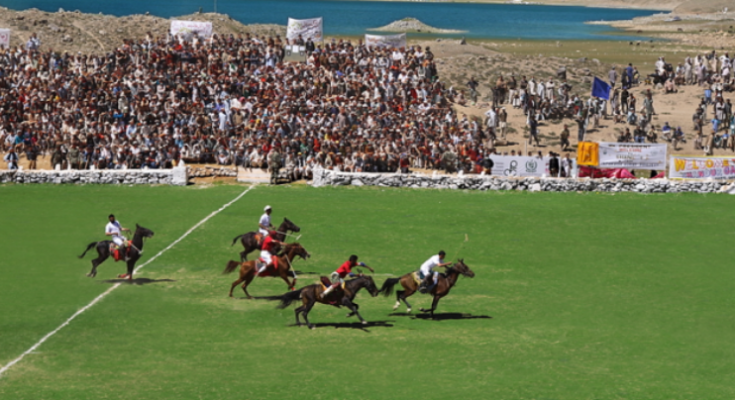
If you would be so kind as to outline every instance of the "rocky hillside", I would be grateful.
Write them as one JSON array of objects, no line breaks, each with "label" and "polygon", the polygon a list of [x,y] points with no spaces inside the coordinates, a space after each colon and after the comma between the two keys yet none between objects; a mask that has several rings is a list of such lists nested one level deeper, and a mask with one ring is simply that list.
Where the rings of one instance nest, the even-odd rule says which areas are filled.
[{"label": "rocky hillside", "polygon": [[[166,35],[170,27],[170,20],[150,15],[134,15],[121,17],[99,14],[86,14],[76,11],[45,12],[35,9],[18,11],[0,8],[0,28],[11,29],[11,45],[21,45],[35,32],[42,42],[42,49],[53,49],[59,51],[107,52],[119,46],[124,39],[143,38],[149,31],[153,36]],[[223,14],[207,13],[197,13],[171,18],[172,19],[206,21],[212,22],[214,32],[220,34],[241,34],[248,32],[259,35],[269,35],[278,34],[285,37],[285,26],[270,24],[245,25]]]},{"label": "rocky hillside", "polygon": [[379,28],[369,29],[372,31],[396,32],[405,33],[434,33],[453,34],[466,32],[466,31],[446,29],[443,29],[432,27],[414,18],[408,17],[391,23],[385,26]]}]

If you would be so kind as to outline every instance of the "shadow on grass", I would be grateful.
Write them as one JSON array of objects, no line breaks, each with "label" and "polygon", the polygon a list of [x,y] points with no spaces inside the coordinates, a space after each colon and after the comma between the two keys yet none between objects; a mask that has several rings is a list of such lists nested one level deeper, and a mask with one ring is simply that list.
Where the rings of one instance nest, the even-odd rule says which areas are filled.
[{"label": "shadow on grass", "polygon": [[295,270],[294,272],[298,275],[322,275],[325,273],[321,272],[317,272],[307,271]]},{"label": "shadow on grass", "polygon": [[[361,330],[369,333],[370,331],[366,328],[373,328],[378,327],[391,328],[394,326],[391,322],[393,321],[384,320],[386,321],[368,321],[366,325],[359,322],[330,323],[312,323],[317,328],[324,328],[345,329],[350,329]],[[306,327],[306,325],[302,323],[302,325],[291,324],[290,327]]]},{"label": "shadow on grass", "polygon": [[175,280],[169,279],[161,279],[139,278],[135,278],[131,281],[127,279],[120,278],[116,279],[112,279],[100,281],[100,283],[115,284],[119,283],[124,284],[144,285],[153,283],[168,282],[176,282]]},{"label": "shadow on grass", "polygon": [[[482,315],[474,315],[467,313],[434,313],[434,317],[433,320],[458,320],[481,319],[492,319],[492,316]],[[413,319],[432,320],[431,314],[427,313],[416,314],[402,313],[392,313],[388,316],[402,316],[409,317]]]}]

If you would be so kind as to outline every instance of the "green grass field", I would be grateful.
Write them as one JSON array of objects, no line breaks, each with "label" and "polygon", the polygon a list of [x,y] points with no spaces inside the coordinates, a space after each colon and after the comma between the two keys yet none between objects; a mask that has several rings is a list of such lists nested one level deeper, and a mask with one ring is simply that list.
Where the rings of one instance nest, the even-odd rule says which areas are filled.
[{"label": "green grass field", "polygon": [[[735,238],[732,198],[726,195],[664,195],[432,191],[365,188],[257,187],[142,270],[139,277],[169,281],[121,286],[0,377],[0,399],[618,399],[732,399],[735,395],[735,324],[733,293],[732,243]],[[142,263],[182,235],[189,228],[245,190],[243,186],[184,187],[40,186],[0,185],[2,208],[0,228],[0,365],[7,364],[112,285],[106,282],[124,271],[122,263],[105,262],[96,279],[86,277],[92,256],[76,259],[89,242],[101,238],[107,214],[113,211],[124,225],[142,224],[157,233],[146,245]],[[364,329],[345,317],[346,310],[317,305],[309,316],[317,330],[294,327],[293,308],[277,310],[273,302],[227,298],[234,275],[220,275],[228,259],[236,259],[240,247],[230,247],[232,237],[253,229],[265,203],[274,206],[274,222],[286,216],[302,227],[301,242],[313,255],[294,264],[297,270],[328,275],[353,252],[376,269],[379,286],[389,275],[407,273],[441,248],[453,259],[461,256],[476,273],[475,279],[462,278],[449,296],[439,303],[438,321],[391,313],[394,298],[371,298],[363,291],[357,298],[362,315],[374,324]],[[249,290],[255,297],[285,293],[282,280],[257,278]],[[414,295],[414,309],[431,305],[429,296]],[[303,274],[298,286],[314,282],[317,275]]]}]

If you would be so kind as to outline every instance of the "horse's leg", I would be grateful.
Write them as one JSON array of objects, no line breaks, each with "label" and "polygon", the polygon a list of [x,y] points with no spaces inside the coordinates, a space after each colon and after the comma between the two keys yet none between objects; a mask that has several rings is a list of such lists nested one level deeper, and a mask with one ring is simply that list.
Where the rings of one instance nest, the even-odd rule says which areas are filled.
[{"label": "horse's leg", "polygon": [[308,302],[305,306],[304,311],[303,309],[302,314],[306,323],[309,328],[309,329],[313,329],[316,327],[308,321],[308,314],[311,309],[314,305],[316,301],[312,293],[310,297],[308,293],[306,296],[308,298],[303,301]]},{"label": "horse's leg", "polygon": [[229,297],[233,297],[233,291],[235,287],[245,280],[244,275],[246,274],[241,271],[243,270],[239,271],[239,275],[238,279],[233,282],[231,286],[231,288],[229,292]]},{"label": "horse's leg", "polygon": [[421,311],[424,312],[430,312],[431,318],[434,319],[434,311],[436,310],[438,303],[441,298],[440,296],[435,295],[433,298],[432,305],[431,309],[427,310],[423,308],[421,308]]},{"label": "horse's leg", "polygon": [[351,314],[357,315],[357,316],[363,325],[366,325],[367,323],[358,312],[358,306],[352,302],[349,298],[345,297],[344,297],[342,301],[343,305],[347,307],[352,311]]},{"label": "horse's leg", "polygon": [[251,277],[247,278],[246,279],[242,286],[243,290],[244,290],[245,294],[248,299],[252,299],[252,297],[247,290],[247,288],[254,278],[252,275]]},{"label": "horse's leg", "polygon": [[252,269],[243,274],[244,277],[242,278],[244,281],[242,288],[245,294],[248,299],[252,299],[252,296],[248,293],[247,288],[254,278],[255,274],[250,272],[254,272]]},{"label": "horse's leg", "polygon": [[[351,312],[346,315],[347,319],[348,318],[356,314],[354,313],[356,312]],[[352,304],[353,304],[356,310],[359,310],[359,305],[353,302]]]},{"label": "horse's leg", "polygon": [[132,258],[126,262],[127,264],[127,276],[128,280],[132,283],[133,279],[133,275],[135,263],[136,263],[138,258],[136,257]]},{"label": "horse's leg", "polygon": [[89,277],[95,277],[97,274],[97,267],[105,261],[110,256],[109,251],[109,246],[97,247],[98,257],[92,260],[92,270],[86,275]]},{"label": "horse's leg", "polygon": [[299,318],[299,314],[303,312],[303,310],[307,307],[308,301],[305,297],[302,300],[302,306],[298,307],[295,311],[296,323],[297,327],[302,325]]},{"label": "horse's leg", "polygon": [[297,276],[295,272],[296,271],[290,270],[288,271],[291,272],[292,276],[293,279],[291,288],[294,289],[296,285],[297,280]]},{"label": "horse's leg", "polygon": [[408,297],[412,295],[415,291],[406,289],[408,290],[405,291],[401,291],[401,300],[406,304],[407,308],[406,312],[411,314],[412,310],[412,307],[408,301],[407,300]]},{"label": "horse's leg", "polygon": [[279,265],[278,273],[279,271],[279,276],[285,281],[290,291],[294,289],[294,285],[292,285],[288,278],[287,274],[287,270],[281,269]]}]

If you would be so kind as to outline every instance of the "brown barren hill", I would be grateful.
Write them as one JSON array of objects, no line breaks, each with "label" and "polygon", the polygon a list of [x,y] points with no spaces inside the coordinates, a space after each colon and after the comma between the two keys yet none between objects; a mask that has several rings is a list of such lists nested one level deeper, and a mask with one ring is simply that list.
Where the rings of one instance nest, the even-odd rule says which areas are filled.
[{"label": "brown barren hill", "polygon": [[678,6],[674,11],[677,13],[708,13],[721,12],[727,8],[729,12],[735,12],[735,1],[731,0],[689,0]]},{"label": "brown barren hill", "polygon": [[116,48],[126,39],[142,39],[150,32],[152,37],[164,35],[169,31],[171,19],[206,21],[212,22],[214,32],[218,34],[228,34],[285,35],[285,26],[270,24],[262,24],[244,25],[225,14],[207,13],[197,13],[167,19],[151,15],[132,15],[120,17],[101,14],[89,14],[73,11],[46,12],[35,9],[17,11],[0,7],[0,28],[11,29],[11,46],[22,45],[26,42],[32,33],[36,33],[42,44],[42,49],[51,49],[59,51],[94,53],[107,52]]}]

